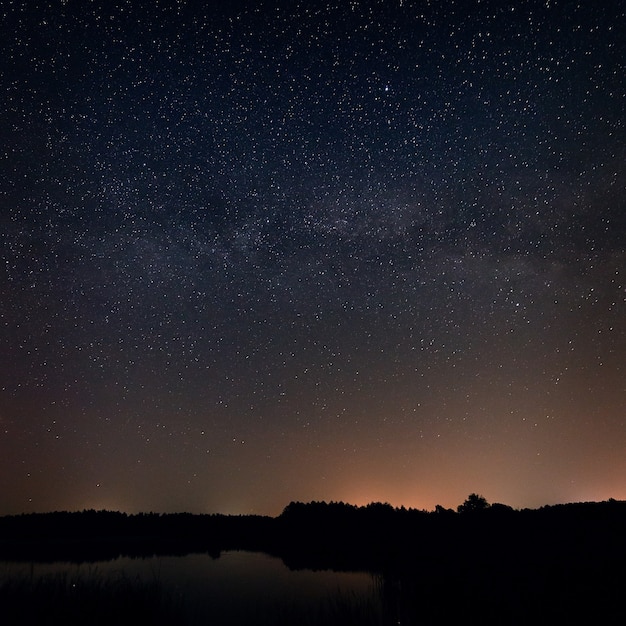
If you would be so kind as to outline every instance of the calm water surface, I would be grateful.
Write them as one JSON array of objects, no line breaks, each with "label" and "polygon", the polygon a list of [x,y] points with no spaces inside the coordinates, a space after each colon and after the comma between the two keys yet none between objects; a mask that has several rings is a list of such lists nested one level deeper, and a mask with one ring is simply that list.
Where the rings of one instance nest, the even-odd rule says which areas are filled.
[{"label": "calm water surface", "polygon": [[65,563],[26,563],[0,562],[0,581],[10,578],[36,578],[59,574],[78,575],[86,580],[92,577],[99,580],[123,576],[129,579],[148,583],[158,581],[165,592],[181,602],[192,623],[242,624],[257,616],[293,609],[307,611],[314,610],[325,602],[331,602],[340,597],[359,598],[371,593],[374,583],[371,575],[362,572],[350,573],[326,571],[289,570],[280,559],[260,553],[229,551],[215,559],[207,554],[195,554],[179,557],[158,557],[134,559],[124,557],[109,561],[79,564]]}]

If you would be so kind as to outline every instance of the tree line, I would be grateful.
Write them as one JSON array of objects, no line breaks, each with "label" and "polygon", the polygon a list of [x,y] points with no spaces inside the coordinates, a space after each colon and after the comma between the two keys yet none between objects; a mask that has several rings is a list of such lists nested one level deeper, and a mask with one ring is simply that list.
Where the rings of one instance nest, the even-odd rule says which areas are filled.
[{"label": "tree line", "polygon": [[395,506],[378,502],[360,506],[339,502],[292,502],[276,517],[253,515],[126,513],[110,511],[57,512],[0,517],[0,559],[46,559],[100,560],[124,555],[137,556],[207,552],[217,557],[221,551],[238,549],[261,551],[281,557],[291,567],[376,570],[410,568],[417,564],[435,569],[443,567],[483,567],[512,562],[610,564],[626,559],[626,502],[612,500],[598,503],[577,503],[518,510],[503,504],[490,504],[479,494],[471,494],[456,510],[437,506],[433,512]]}]

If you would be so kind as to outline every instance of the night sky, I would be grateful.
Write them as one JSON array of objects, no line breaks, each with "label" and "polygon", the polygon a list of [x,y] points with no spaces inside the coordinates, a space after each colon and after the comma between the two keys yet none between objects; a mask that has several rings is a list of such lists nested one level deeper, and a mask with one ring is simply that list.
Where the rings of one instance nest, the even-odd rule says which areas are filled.
[{"label": "night sky", "polygon": [[278,514],[290,500],[381,501],[418,508],[455,507],[472,491],[518,508],[581,500],[626,499],[626,139],[625,116],[626,3],[618,0],[466,1],[395,0],[150,2],[95,0],[3,1],[0,15],[0,514],[92,508],[129,511]]}]

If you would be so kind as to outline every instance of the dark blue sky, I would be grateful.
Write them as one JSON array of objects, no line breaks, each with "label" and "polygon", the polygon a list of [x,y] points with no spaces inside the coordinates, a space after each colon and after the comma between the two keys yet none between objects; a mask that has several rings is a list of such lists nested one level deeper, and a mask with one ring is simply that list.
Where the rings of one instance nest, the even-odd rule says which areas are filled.
[{"label": "dark blue sky", "polygon": [[471,490],[515,506],[623,497],[626,446],[624,271],[626,133],[624,127],[624,2],[382,2],[154,2],[147,9],[130,2],[77,2],[13,3],[1,8],[0,215],[0,513],[83,508],[277,513],[292,499],[379,500],[423,508],[458,505]]}]

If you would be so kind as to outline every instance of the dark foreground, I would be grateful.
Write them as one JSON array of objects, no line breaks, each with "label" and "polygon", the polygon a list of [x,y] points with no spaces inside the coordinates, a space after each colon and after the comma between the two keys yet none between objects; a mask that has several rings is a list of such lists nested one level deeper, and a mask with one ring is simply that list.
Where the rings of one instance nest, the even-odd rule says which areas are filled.
[{"label": "dark foreground", "polygon": [[[218,558],[221,551],[236,549],[260,551],[281,557],[290,568],[372,571],[378,582],[371,598],[334,598],[315,615],[295,615],[287,609],[273,616],[258,615],[253,623],[414,625],[441,623],[498,624],[591,622],[609,624],[626,624],[624,593],[626,586],[626,501],[562,505],[518,512],[503,505],[465,507],[460,513],[439,508],[434,513],[396,508],[383,504],[355,507],[340,503],[291,503],[279,517],[206,515],[129,515],[111,512],[54,513],[0,518],[0,559],[35,561],[99,561],[118,557],[207,552]],[[2,624],[53,623],[180,624],[178,599],[170,596],[156,584],[123,579],[102,581],[67,580],[59,577],[45,581],[7,581],[0,588]]]}]

